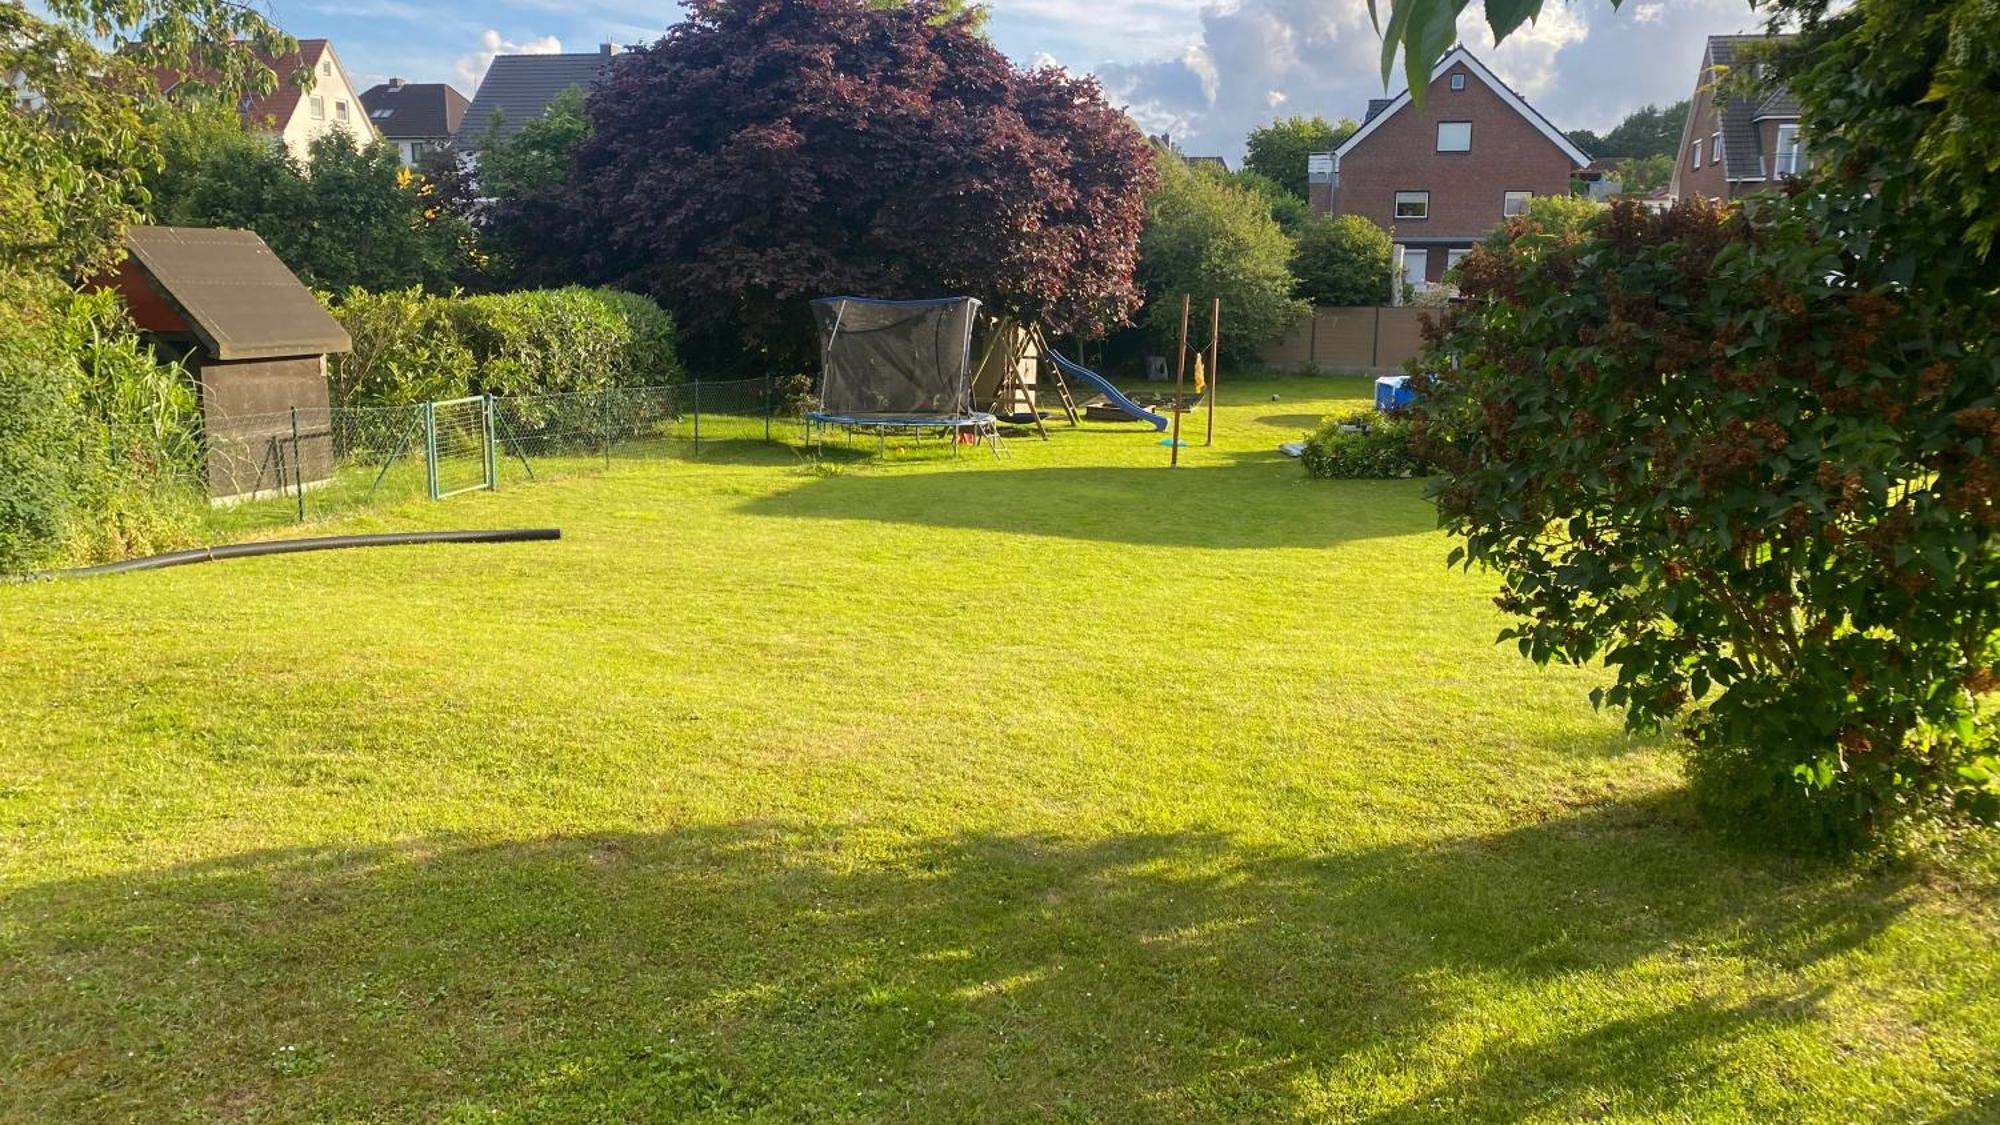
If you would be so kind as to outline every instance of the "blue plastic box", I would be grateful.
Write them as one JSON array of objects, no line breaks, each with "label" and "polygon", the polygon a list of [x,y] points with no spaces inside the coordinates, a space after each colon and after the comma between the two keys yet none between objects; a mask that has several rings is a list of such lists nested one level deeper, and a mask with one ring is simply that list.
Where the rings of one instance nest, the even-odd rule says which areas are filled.
[{"label": "blue plastic box", "polygon": [[1393,412],[1409,405],[1414,401],[1415,394],[1408,386],[1409,376],[1403,375],[1378,377],[1375,386],[1375,407],[1378,412],[1387,413]]}]

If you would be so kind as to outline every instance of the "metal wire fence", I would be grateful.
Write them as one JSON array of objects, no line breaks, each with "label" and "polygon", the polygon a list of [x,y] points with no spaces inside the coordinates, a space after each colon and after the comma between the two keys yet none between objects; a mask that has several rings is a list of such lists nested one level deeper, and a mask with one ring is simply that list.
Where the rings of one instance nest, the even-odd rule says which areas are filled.
[{"label": "metal wire fence", "polygon": [[204,417],[188,440],[195,453],[160,461],[156,488],[205,502],[207,524],[221,537],[292,523],[340,517],[426,499],[445,500],[462,493],[598,472],[625,460],[723,458],[768,449],[796,438],[799,424],[777,380],[758,379],[527,396],[486,396],[395,406],[303,408],[278,413]]}]

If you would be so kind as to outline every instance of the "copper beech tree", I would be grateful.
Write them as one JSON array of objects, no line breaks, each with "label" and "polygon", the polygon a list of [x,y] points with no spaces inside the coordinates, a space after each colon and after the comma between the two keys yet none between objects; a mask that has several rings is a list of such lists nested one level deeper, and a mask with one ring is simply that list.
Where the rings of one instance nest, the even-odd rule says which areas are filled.
[{"label": "copper beech tree", "polygon": [[1061,332],[1107,328],[1127,320],[1141,302],[1134,276],[1145,197],[1156,176],[1146,140],[1128,118],[1105,102],[1096,83],[1052,68],[1019,69],[977,32],[976,13],[954,12],[930,0],[879,9],[857,0],[698,0],[664,38],[621,59],[589,100],[591,135],[578,147],[569,184],[570,246],[585,273],[657,294],[691,332],[732,332],[777,363],[803,364],[810,357],[805,299],[838,292],[893,297],[967,294]]}]

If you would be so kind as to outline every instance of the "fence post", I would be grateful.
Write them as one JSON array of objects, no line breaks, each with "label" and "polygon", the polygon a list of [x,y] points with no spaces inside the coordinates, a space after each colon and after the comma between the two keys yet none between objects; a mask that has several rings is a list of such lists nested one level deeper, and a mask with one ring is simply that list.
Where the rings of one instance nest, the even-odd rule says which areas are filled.
[{"label": "fence post", "polygon": [[764,440],[767,445],[772,441],[772,424],[775,407],[775,375],[767,371],[766,384],[766,408],[764,422]]},{"label": "fence post", "polygon": [[600,398],[600,408],[598,412],[598,420],[600,428],[600,442],[606,469],[611,466],[612,391],[608,388],[598,391]]},{"label": "fence post", "polygon": [[292,450],[292,470],[294,478],[297,503],[297,520],[302,523],[305,518],[305,496],[302,461],[300,450],[300,436],[297,406],[293,405],[290,409],[290,415]]},{"label": "fence post", "polygon": [[698,380],[693,383],[693,428],[694,454],[697,459],[700,455],[701,443],[701,395],[700,390],[701,384]]},{"label": "fence post", "polygon": [[438,448],[435,418],[435,403],[427,401],[421,405],[421,416],[424,430],[427,491],[430,499],[434,501],[439,499],[440,485],[438,471]]},{"label": "fence post", "polygon": [[498,485],[496,448],[495,399],[491,393],[484,394],[485,466],[487,489],[496,492]]}]

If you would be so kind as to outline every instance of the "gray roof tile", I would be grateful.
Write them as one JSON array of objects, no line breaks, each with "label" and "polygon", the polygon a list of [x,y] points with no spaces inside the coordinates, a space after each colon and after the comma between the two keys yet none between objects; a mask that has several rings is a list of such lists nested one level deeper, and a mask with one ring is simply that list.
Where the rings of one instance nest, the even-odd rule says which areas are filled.
[{"label": "gray roof tile", "polygon": [[[1722,159],[1725,177],[1730,180],[1757,180],[1766,178],[1768,170],[1756,121],[1761,116],[1797,116],[1797,102],[1781,85],[1763,94],[1735,90],[1721,108]],[[1738,64],[1738,49],[1749,44],[1787,41],[1789,36],[1732,35],[1710,37],[1707,44],[1710,66],[1732,68]],[[1764,106],[1791,106],[1789,114],[1767,112]]]},{"label": "gray roof tile", "polygon": [[574,85],[587,90],[597,82],[609,63],[620,56],[600,51],[592,53],[505,55],[495,56],[455,134],[461,147],[476,147],[497,112],[500,117],[502,138],[515,134],[529,121],[541,116],[558,95]]}]

